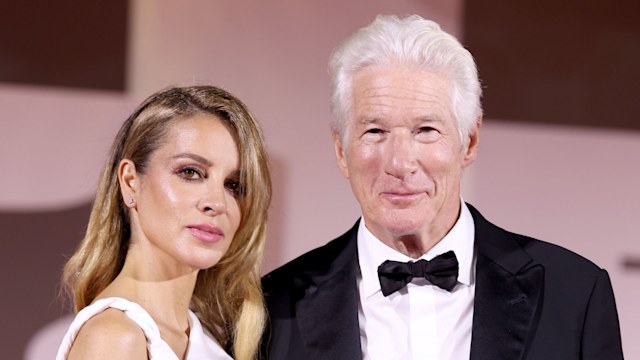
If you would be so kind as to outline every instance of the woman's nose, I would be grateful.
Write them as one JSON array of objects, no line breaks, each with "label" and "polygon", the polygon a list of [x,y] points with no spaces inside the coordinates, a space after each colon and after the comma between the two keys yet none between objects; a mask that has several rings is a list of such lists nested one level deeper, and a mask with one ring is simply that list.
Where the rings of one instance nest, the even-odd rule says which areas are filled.
[{"label": "woman's nose", "polygon": [[199,202],[198,206],[199,210],[208,215],[212,216],[221,214],[225,212],[227,208],[226,195],[226,191],[223,184],[210,184],[206,189]]}]

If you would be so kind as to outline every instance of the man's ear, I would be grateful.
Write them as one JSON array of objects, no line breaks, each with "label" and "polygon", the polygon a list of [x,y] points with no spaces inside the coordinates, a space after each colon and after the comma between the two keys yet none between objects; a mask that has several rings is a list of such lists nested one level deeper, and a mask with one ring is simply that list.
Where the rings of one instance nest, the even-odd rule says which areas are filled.
[{"label": "man's ear", "polygon": [[332,136],[334,143],[334,148],[338,167],[342,173],[346,178],[349,178],[349,173],[345,157],[345,155],[340,134],[337,132],[332,132]]},{"label": "man's ear", "polygon": [[123,159],[119,164],[118,171],[118,180],[120,185],[121,195],[123,199],[124,205],[130,208],[135,207],[139,178],[136,171],[135,164],[131,160],[127,159]]},{"label": "man's ear", "polygon": [[474,125],[468,135],[468,143],[465,149],[465,153],[463,161],[463,167],[467,166],[474,162],[477,157],[479,147],[480,135],[480,130],[482,123],[482,115],[480,115],[476,121]]}]

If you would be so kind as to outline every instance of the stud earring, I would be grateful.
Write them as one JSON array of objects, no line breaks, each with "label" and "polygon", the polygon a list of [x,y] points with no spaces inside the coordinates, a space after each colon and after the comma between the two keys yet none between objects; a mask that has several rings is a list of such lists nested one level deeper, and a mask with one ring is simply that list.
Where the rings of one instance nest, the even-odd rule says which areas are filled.
[{"label": "stud earring", "polygon": [[127,202],[130,206],[131,205],[134,203],[134,199],[133,198],[129,198]]}]

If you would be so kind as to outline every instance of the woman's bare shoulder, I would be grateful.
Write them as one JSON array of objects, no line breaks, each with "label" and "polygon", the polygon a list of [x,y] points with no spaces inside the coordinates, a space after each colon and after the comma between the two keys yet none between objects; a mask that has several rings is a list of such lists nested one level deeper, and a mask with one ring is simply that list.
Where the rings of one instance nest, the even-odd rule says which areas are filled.
[{"label": "woman's bare shoulder", "polygon": [[85,322],[79,331],[70,350],[67,360],[82,359],[147,359],[147,352],[146,339],[144,333],[140,327],[123,312],[117,309],[109,308],[93,317]]}]

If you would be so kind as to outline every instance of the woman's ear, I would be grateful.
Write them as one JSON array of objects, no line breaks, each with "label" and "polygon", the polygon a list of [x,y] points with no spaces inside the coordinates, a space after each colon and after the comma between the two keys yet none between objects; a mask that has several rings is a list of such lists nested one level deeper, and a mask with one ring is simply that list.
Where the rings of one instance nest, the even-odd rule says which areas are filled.
[{"label": "woman's ear", "polygon": [[135,207],[136,201],[136,194],[138,182],[138,176],[135,168],[135,164],[131,160],[127,159],[123,159],[119,164],[118,171],[118,178],[120,186],[121,194],[124,203],[126,207],[131,208]]}]

